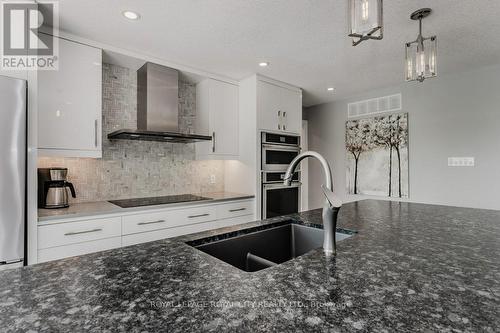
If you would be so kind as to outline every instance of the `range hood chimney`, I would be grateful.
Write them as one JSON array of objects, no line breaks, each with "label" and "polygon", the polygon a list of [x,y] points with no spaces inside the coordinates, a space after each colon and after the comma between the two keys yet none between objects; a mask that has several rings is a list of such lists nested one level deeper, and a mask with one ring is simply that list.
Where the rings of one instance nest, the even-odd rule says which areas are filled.
[{"label": "range hood chimney", "polygon": [[180,133],[178,126],[178,77],[179,75],[177,70],[148,62],[141,67],[137,72],[137,129],[121,129],[108,134],[108,139],[119,139],[170,142],[180,142],[187,143],[199,141],[209,141],[213,137],[201,135]]}]

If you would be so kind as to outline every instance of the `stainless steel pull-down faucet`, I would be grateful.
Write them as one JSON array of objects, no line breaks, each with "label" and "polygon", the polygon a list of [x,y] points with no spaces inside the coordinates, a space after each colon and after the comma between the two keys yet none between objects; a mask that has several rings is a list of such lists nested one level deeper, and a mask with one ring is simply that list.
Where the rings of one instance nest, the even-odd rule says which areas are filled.
[{"label": "stainless steel pull-down faucet", "polygon": [[304,158],[311,157],[317,158],[322,165],[325,177],[325,184],[322,185],[322,189],[325,199],[322,215],[324,234],[323,248],[326,255],[336,255],[336,242],[335,238],[337,217],[338,212],[342,204],[342,202],[336,198],[333,192],[333,184],[330,166],[324,157],[318,153],[313,151],[305,151],[294,158],[288,167],[284,179],[284,184],[290,187],[293,174],[297,166]]}]

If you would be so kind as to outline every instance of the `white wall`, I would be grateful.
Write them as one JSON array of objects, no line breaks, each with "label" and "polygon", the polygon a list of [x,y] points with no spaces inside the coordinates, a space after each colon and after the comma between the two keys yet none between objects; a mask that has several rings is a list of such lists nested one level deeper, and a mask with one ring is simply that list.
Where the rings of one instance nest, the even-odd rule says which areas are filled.
[{"label": "white wall", "polygon": [[[344,148],[345,138],[345,124],[347,117],[347,103],[402,92],[403,104],[403,112],[409,112],[409,201],[479,208],[500,209],[500,65],[457,74],[440,76],[421,83],[411,82],[362,94],[349,99],[307,108],[309,123],[309,148],[323,154],[330,162],[333,169],[336,194],[346,201],[360,200],[368,197],[347,195],[346,191],[345,170],[346,156]],[[309,173],[309,204],[311,209],[320,207],[322,203],[320,187],[323,175],[318,163],[311,161]],[[447,167],[447,157],[465,157],[474,156],[476,160],[476,167]]]}]

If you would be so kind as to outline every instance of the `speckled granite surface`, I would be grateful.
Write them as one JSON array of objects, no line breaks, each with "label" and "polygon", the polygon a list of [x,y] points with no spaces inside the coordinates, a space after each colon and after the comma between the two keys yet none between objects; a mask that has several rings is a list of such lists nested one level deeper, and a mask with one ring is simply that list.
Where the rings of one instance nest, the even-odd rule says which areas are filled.
[{"label": "speckled granite surface", "polygon": [[[287,331],[340,332],[351,331],[402,332],[500,332],[500,212],[449,207],[367,200],[345,205],[339,215],[339,226],[360,231],[355,236],[338,243],[337,258],[326,258],[319,249],[284,264],[254,273],[246,273],[186,245],[184,241],[209,236],[221,231],[214,231],[102,252],[0,273],[0,330],[9,332],[30,330],[44,332],[109,332],[122,331],[145,332],[194,332],[199,331],[228,332]],[[308,223],[320,222],[320,211],[311,211],[294,217]],[[268,221],[251,223],[245,226],[276,222],[279,218]]]}]

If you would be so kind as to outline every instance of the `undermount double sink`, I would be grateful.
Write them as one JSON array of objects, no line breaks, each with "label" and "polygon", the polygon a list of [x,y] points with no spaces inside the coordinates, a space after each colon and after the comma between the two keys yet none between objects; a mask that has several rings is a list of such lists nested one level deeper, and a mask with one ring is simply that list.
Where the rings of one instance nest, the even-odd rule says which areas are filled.
[{"label": "undermount double sink", "polygon": [[[293,220],[289,220],[269,225],[242,230],[237,233],[231,233],[217,236],[214,238],[208,238],[192,241],[187,243],[195,248],[234,266],[244,271],[253,272],[277,265],[303,255],[314,249],[321,248],[323,244],[323,229],[296,224]],[[352,236],[354,232],[348,230],[336,231],[336,242],[341,241]]]}]

